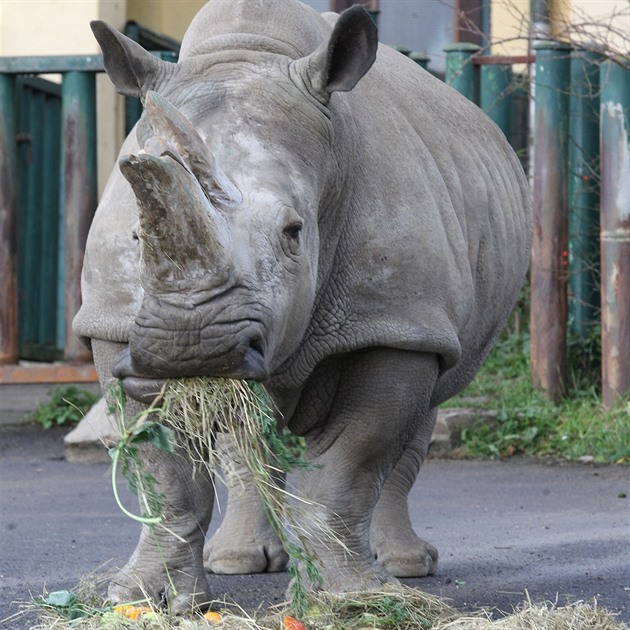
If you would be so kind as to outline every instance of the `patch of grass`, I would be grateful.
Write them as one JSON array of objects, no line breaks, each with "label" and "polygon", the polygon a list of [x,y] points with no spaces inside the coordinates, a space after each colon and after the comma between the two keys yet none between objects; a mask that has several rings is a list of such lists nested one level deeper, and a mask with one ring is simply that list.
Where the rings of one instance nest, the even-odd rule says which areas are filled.
[{"label": "patch of grass", "polygon": [[67,386],[58,386],[51,388],[48,392],[50,399],[40,403],[30,418],[41,425],[46,429],[56,426],[60,426],[79,422],[98,398],[88,391],[81,389],[74,385]]},{"label": "patch of grass", "polygon": [[556,406],[534,388],[531,381],[529,336],[525,334],[510,334],[499,340],[475,379],[464,392],[447,404],[451,406],[479,407],[498,412],[497,426],[479,425],[465,430],[462,435],[465,457],[504,457],[516,454],[537,455],[549,455],[572,459],[589,456],[597,463],[630,463],[630,396],[623,397],[612,409],[606,410],[601,405],[597,376],[598,368],[591,339],[583,343],[573,342],[569,344],[571,368],[567,396]]}]

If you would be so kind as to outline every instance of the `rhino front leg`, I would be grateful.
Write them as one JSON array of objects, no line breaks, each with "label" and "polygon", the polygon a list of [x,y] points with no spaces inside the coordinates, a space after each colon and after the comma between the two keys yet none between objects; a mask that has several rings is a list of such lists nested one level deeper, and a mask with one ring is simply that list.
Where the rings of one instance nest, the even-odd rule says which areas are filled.
[{"label": "rhino front leg", "polygon": [[[109,596],[116,602],[127,602],[151,597],[157,604],[166,603],[173,612],[190,611],[193,605],[199,606],[211,599],[202,557],[205,534],[211,519],[214,489],[210,476],[203,470],[194,471],[189,457],[179,449],[174,453],[168,453],[145,445],[139,451],[143,470],[154,477],[157,483],[156,489],[163,497],[163,524],[149,527],[143,525],[137,546],[126,566],[113,578],[109,588]],[[112,364],[127,345],[94,338],[91,342],[94,360],[102,390],[109,403],[113,404],[117,398],[114,388],[119,386],[111,371]],[[146,410],[146,406],[129,398],[125,402],[125,418],[129,419]]]},{"label": "rhino front leg", "polygon": [[202,607],[212,599],[202,561],[204,539],[212,513],[213,487],[209,475],[201,470],[196,470],[194,475],[191,461],[184,452],[166,453],[150,447],[144,447],[141,454],[143,470],[158,480],[157,490],[163,495],[162,524],[149,526],[143,525],[139,541],[128,563],[112,580],[109,587],[109,597],[115,602],[127,602],[150,597],[155,603],[167,605],[171,613],[190,612],[193,608]]},{"label": "rhino front leg", "polygon": [[418,537],[413,528],[409,514],[408,496],[427,453],[431,435],[437,415],[437,407],[428,412],[427,417],[422,420],[416,435],[403,454],[395,468],[386,481],[373,514],[370,532],[371,547],[378,564],[395,577],[422,577],[436,573],[438,562],[438,552],[432,545]]},{"label": "rhino front leg", "polygon": [[[429,401],[438,373],[436,356],[391,349],[370,349],[348,357],[338,369],[336,392],[323,424],[306,433],[308,449],[307,458],[319,467],[303,474],[300,493],[307,499],[321,506],[304,518],[305,528],[312,530],[309,540],[310,550],[322,566],[323,588],[336,592],[376,588],[395,578],[376,563],[370,546],[369,535],[372,515],[384,483],[417,431],[421,422],[427,422]],[[317,518],[323,519],[350,552],[324,538],[317,527]],[[330,382],[322,384],[322,390],[330,392]]]},{"label": "rhino front leg", "polygon": [[228,492],[228,498],[225,515],[221,526],[206,544],[204,550],[204,565],[207,571],[218,574],[244,574],[283,571],[286,567],[288,558],[264,511],[260,497],[247,467],[235,458],[236,449],[233,436],[222,434],[217,441],[217,448]]}]

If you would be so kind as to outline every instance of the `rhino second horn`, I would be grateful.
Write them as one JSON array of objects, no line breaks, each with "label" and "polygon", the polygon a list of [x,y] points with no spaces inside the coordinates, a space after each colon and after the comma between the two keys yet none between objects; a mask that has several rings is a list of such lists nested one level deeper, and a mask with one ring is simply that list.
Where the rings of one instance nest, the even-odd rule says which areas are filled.
[{"label": "rhino second horn", "polygon": [[148,154],[123,156],[119,161],[120,170],[131,186],[136,196],[139,216],[139,236],[142,249],[142,286],[148,293],[157,294],[202,287],[209,288],[223,285],[230,280],[231,268],[228,253],[229,249],[230,233],[225,219],[219,211],[212,207],[194,176],[171,157],[160,157]]},{"label": "rhino second horn", "polygon": [[[241,202],[242,196],[238,190],[219,168],[205,143],[192,124],[179,110],[164,97],[153,91],[148,91],[144,103],[147,120],[155,136],[162,138],[175,149],[178,155],[182,156],[188,167],[200,183],[204,192],[212,202],[227,206],[232,206]],[[141,145],[146,139],[140,138]]]}]

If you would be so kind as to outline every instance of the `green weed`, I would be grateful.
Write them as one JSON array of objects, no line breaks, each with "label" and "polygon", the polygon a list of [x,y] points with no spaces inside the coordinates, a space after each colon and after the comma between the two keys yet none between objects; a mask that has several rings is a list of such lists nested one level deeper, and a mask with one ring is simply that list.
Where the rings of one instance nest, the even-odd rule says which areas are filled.
[{"label": "green weed", "polygon": [[48,392],[50,399],[40,403],[30,418],[41,425],[46,429],[56,426],[66,425],[80,421],[97,399],[95,395],[74,385],[58,386],[51,388]]},{"label": "green weed", "polygon": [[568,347],[570,368],[566,395],[559,405],[555,405],[533,387],[531,377],[529,336],[525,334],[508,334],[499,340],[475,379],[464,392],[450,402],[449,406],[483,407],[498,413],[496,426],[479,425],[465,430],[462,435],[465,457],[502,457],[518,454],[534,456],[550,455],[570,459],[591,456],[595,462],[630,463],[630,396],[623,397],[612,409],[606,410],[602,407],[599,391],[599,365],[596,335],[584,341],[569,339]]}]

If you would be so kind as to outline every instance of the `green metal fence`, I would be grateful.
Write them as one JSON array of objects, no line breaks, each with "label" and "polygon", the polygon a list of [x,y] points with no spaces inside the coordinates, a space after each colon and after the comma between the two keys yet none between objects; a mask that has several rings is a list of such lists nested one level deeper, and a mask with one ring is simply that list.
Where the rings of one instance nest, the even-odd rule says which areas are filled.
[{"label": "green metal fence", "polygon": [[[80,272],[87,233],[96,204],[96,174],[94,74],[103,70],[100,55],[0,59],[0,300],[0,363],[13,363],[19,356],[47,360],[61,356],[68,361],[81,361],[86,354],[70,332],[71,319],[80,305]],[[625,133],[618,160],[627,161],[627,128],[609,133],[614,124],[599,125],[599,94],[593,91],[600,60],[575,51],[549,46],[537,52],[540,63],[536,81],[538,114],[556,112],[557,123],[541,122],[536,158],[538,172],[556,176],[542,187],[533,181],[541,220],[550,220],[555,226],[541,258],[553,265],[542,270],[550,288],[539,307],[554,312],[554,321],[563,320],[567,296],[570,318],[581,335],[599,324],[600,305],[597,287],[599,234],[599,191],[590,179],[600,178],[598,129],[602,128],[601,146],[621,145],[614,134]],[[515,149],[526,147],[526,124],[529,95],[522,79],[512,76],[511,67],[517,63],[533,64],[534,57],[483,57],[476,46],[459,44],[447,48],[446,81],[483,108],[504,132]],[[176,62],[178,45],[132,23],[126,32],[146,47],[169,46],[174,50],[155,52],[165,59]],[[566,320],[554,340],[541,345],[548,375],[561,373],[563,347],[555,348],[554,343],[565,344]],[[628,85],[628,63],[607,62],[602,66],[619,84]],[[614,302],[606,308],[622,331],[619,343],[626,349],[629,325]],[[615,232],[615,254],[627,267],[627,226]],[[129,131],[140,114],[140,104],[128,101],[126,126]],[[609,205],[619,202],[615,186],[623,190],[623,177],[616,175],[620,183],[607,185]],[[59,87],[36,78],[42,73],[61,73],[62,81]],[[424,68],[429,65],[426,55],[402,51]],[[614,95],[623,104],[608,107],[612,112],[627,106],[627,97]],[[558,76],[545,83],[549,69],[561,66]],[[616,389],[630,387],[624,370]],[[549,299],[558,303],[560,307],[549,310]],[[613,175],[602,172],[600,177],[608,182]]]},{"label": "green metal fence", "polygon": [[[0,363],[15,363],[18,359],[82,361],[88,356],[70,330],[72,318],[80,306],[80,276],[86,237],[97,203],[96,178],[96,113],[95,74],[103,71],[102,57],[98,55],[0,58],[0,238],[3,245],[0,255],[0,271],[2,308],[0,312]],[[150,50],[160,47],[154,54],[167,61],[177,61],[179,43],[131,22],[126,29],[131,37]],[[141,104],[135,99],[126,99],[126,125],[131,129],[141,114]],[[61,74],[61,83],[43,79],[41,74]]]},{"label": "green metal fence", "polygon": [[25,359],[54,360],[61,358],[64,337],[63,318],[57,306],[63,306],[62,279],[63,242],[60,242],[60,173],[59,165],[61,150],[61,85],[35,77],[17,77],[17,90],[17,202],[18,208],[17,227],[18,311],[20,356]]}]

